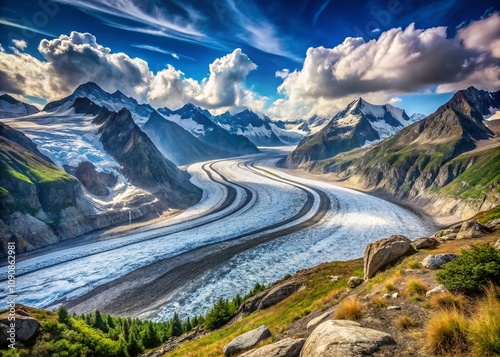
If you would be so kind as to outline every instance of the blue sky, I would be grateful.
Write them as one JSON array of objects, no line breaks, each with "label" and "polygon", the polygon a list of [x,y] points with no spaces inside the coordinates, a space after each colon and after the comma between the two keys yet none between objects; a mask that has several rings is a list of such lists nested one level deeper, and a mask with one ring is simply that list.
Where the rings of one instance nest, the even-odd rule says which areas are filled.
[{"label": "blue sky", "polygon": [[[463,86],[474,85],[490,90],[498,89],[498,79],[487,79],[498,74],[498,40],[500,36],[497,29],[498,7],[495,1],[419,1],[415,0],[355,1],[315,0],[293,1],[226,0],[195,1],[183,0],[56,0],[34,0],[12,1],[1,0],[0,41],[3,58],[0,62],[0,90],[42,103],[67,94],[83,81],[93,80],[108,90],[120,90],[152,105],[175,107],[188,100],[214,111],[235,110],[246,107],[285,119],[318,113],[330,115],[360,95],[377,104],[388,101],[409,111],[429,114]],[[395,56],[366,63],[370,56],[379,57],[383,51],[399,53]],[[416,55],[421,57],[398,67],[397,63]],[[490,44],[476,43],[478,35],[488,39]],[[390,74],[401,72],[414,74],[402,74],[399,80]],[[448,59],[447,55],[460,58],[460,63]],[[362,37],[357,41],[345,41],[350,37]],[[400,41],[408,42],[403,49]],[[428,53],[437,53],[433,59]]]}]

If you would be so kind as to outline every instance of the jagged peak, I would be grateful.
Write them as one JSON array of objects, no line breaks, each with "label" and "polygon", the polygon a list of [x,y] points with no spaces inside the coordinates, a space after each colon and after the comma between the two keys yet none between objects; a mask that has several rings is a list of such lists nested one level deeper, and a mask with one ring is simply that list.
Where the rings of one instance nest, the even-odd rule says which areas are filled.
[{"label": "jagged peak", "polygon": [[21,102],[8,94],[2,94],[1,96],[0,94],[0,99],[4,100],[4,101],[9,103],[12,104],[20,103]]}]

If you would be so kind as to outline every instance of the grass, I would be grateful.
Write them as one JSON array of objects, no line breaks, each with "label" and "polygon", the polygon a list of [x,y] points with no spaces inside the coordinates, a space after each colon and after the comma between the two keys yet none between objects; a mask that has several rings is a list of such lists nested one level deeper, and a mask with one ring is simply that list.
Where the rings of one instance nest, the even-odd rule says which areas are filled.
[{"label": "grass", "polygon": [[439,309],[450,310],[454,309],[460,311],[465,311],[466,301],[465,296],[461,294],[455,295],[449,292],[446,292],[433,295],[430,300],[430,306],[435,309]]},{"label": "grass", "polygon": [[500,356],[500,288],[494,286],[490,284],[486,292],[486,298],[480,303],[478,312],[470,324],[470,339],[473,344],[473,350],[476,355],[481,356]]},{"label": "grass", "polygon": [[380,296],[374,296],[371,301],[371,306],[372,306],[376,308],[383,308],[387,306],[387,300],[384,298]]},{"label": "grass", "polygon": [[366,307],[364,303],[355,298],[350,298],[344,300],[339,303],[334,313],[334,319],[349,320],[357,320],[361,319],[364,315]]},{"label": "grass", "polygon": [[408,262],[408,265],[407,265],[409,269],[422,269],[423,267],[422,263],[417,261],[411,260],[413,261]]},{"label": "grass", "polygon": [[399,327],[404,330],[412,328],[417,327],[418,324],[416,322],[413,318],[407,315],[403,315],[399,316],[394,319],[394,323]]},{"label": "grass", "polygon": [[490,210],[483,212],[481,212],[474,217],[473,219],[474,219],[481,223],[485,224],[494,220],[499,219],[500,219],[500,205],[498,205]]},{"label": "grass", "polygon": [[430,355],[443,356],[462,355],[468,352],[470,343],[467,336],[467,320],[461,313],[456,310],[442,310],[432,315],[425,327],[426,344],[425,347],[426,352]]},{"label": "grass", "polygon": [[409,279],[407,283],[407,292],[410,296],[419,295],[425,294],[427,292],[428,288],[421,280],[417,279]]},{"label": "grass", "polygon": [[267,326],[273,334],[287,330],[293,322],[299,319],[315,309],[322,309],[325,304],[331,303],[328,299],[333,299],[347,286],[344,278],[333,284],[327,277],[331,275],[350,276],[363,276],[363,263],[362,258],[348,262],[338,262],[322,264],[307,275],[306,288],[295,293],[283,301],[267,309],[257,311],[239,320],[231,325],[212,332],[195,340],[182,344],[180,348],[171,352],[166,356],[201,357],[221,356],[223,346],[239,335],[263,325]]}]

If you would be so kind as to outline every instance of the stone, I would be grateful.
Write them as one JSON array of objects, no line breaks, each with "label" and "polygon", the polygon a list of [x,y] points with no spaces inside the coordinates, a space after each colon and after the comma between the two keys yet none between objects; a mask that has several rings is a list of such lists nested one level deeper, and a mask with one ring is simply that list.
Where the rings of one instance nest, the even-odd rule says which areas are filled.
[{"label": "stone", "polygon": [[363,279],[359,277],[353,276],[354,277],[350,277],[347,283],[349,287],[354,288],[360,285],[364,282],[364,279]]},{"label": "stone", "polygon": [[407,255],[413,251],[410,240],[404,236],[398,235],[392,235],[390,237],[368,244],[365,250],[364,257],[364,278],[368,279],[372,277],[380,270],[404,256]]},{"label": "stone", "polygon": [[396,292],[397,293],[393,293],[392,296],[393,299],[397,299],[399,296],[400,295]]},{"label": "stone", "polygon": [[310,320],[307,325],[307,330],[310,330],[314,328],[320,324],[321,323],[330,318],[334,310],[332,309],[329,310],[322,314],[317,317]]},{"label": "stone", "polygon": [[335,282],[336,282],[340,280],[340,277],[338,276],[329,276],[327,277],[330,281]]},{"label": "stone", "polygon": [[315,329],[307,339],[301,353],[301,357],[354,357],[370,355],[379,349],[381,346],[394,343],[393,337],[387,333],[363,327],[358,323],[352,321],[340,320],[333,320],[324,322]]},{"label": "stone", "polygon": [[264,309],[268,307],[272,306],[283,300],[299,289],[302,285],[301,283],[294,281],[288,282],[277,286],[272,288],[262,299],[258,306],[258,309]]},{"label": "stone", "polygon": [[500,239],[498,240],[497,241],[493,247],[494,249],[499,250],[500,250]]},{"label": "stone", "polygon": [[230,356],[249,349],[255,346],[261,341],[271,337],[271,331],[265,326],[263,325],[258,328],[247,332],[237,337],[223,347],[223,352],[226,356]]},{"label": "stone", "polygon": [[286,338],[275,343],[268,345],[262,347],[242,354],[238,357],[299,357],[302,348],[306,340],[302,338],[298,339]]},{"label": "stone", "polygon": [[401,307],[399,306],[389,306],[388,305],[387,310],[401,310]]},{"label": "stone", "polygon": [[388,293],[384,294],[382,297],[385,299],[391,299],[392,297],[392,295]]},{"label": "stone", "polygon": [[[32,338],[35,334],[37,330],[40,325],[39,321],[29,315],[27,316],[16,314],[16,324],[15,328],[16,332],[16,341],[26,342]],[[10,323],[8,319],[9,315],[7,312],[0,315],[0,323],[6,326],[10,326]]]},{"label": "stone", "polygon": [[458,258],[458,255],[454,254],[447,253],[445,254],[431,254],[426,257],[422,262],[422,265],[427,268],[432,269],[439,269],[442,265],[452,261]]},{"label": "stone", "polygon": [[493,231],[491,229],[475,221],[471,220],[470,220],[463,223],[461,228],[457,235],[456,239],[469,239],[482,237],[485,234],[490,233]]},{"label": "stone", "polygon": [[448,234],[441,236],[435,239],[440,243],[447,241],[454,240],[455,240],[457,236],[457,233],[451,233],[449,234]]},{"label": "stone", "polygon": [[431,238],[426,237],[418,239],[412,243],[412,246],[417,250],[424,249],[428,249],[436,247],[439,243],[435,238]]},{"label": "stone", "polygon": [[448,290],[444,287],[445,286],[441,284],[426,292],[426,298],[429,298],[434,295],[446,292]]},{"label": "stone", "polygon": [[496,219],[490,222],[486,225],[487,227],[493,230],[497,228],[499,225],[500,227],[500,219]]}]

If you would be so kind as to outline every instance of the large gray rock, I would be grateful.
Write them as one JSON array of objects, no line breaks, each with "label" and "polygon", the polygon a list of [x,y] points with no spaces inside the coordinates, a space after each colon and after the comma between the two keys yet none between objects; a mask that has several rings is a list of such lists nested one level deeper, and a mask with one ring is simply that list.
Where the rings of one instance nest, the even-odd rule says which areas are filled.
[{"label": "large gray rock", "polygon": [[309,321],[307,325],[307,330],[309,330],[313,329],[319,325],[321,323],[328,319],[331,319],[332,314],[334,310],[335,309],[331,309],[314,318]]},{"label": "large gray rock", "polygon": [[424,249],[428,249],[436,247],[439,243],[435,238],[430,238],[424,237],[426,238],[422,238],[415,240],[417,241],[412,242],[412,246],[417,250]]},{"label": "large gray rock", "polygon": [[238,353],[251,348],[258,344],[261,341],[266,339],[271,336],[271,332],[267,327],[263,325],[258,328],[245,333],[237,337],[223,347],[223,352],[226,356],[230,356],[234,354]]},{"label": "large gray rock", "polygon": [[258,309],[263,309],[274,305],[283,300],[298,290],[302,285],[301,283],[294,281],[285,283],[272,288],[263,298],[259,304]]},{"label": "large gray rock", "polygon": [[349,287],[354,288],[355,288],[363,283],[364,281],[363,279],[359,277],[354,276],[349,278],[347,283]]},{"label": "large gray rock", "polygon": [[[36,319],[26,314],[28,316],[19,315],[21,314],[16,313],[15,318],[15,327],[16,341],[26,342],[33,337],[40,324]],[[0,315],[0,325],[4,325],[10,328],[10,322],[8,319],[9,315],[6,311],[6,313]]]},{"label": "large gray rock", "polygon": [[303,346],[305,342],[304,338],[298,339],[286,338],[275,343],[268,345],[262,347],[242,354],[240,357],[298,357]]},{"label": "large gray rock", "polygon": [[447,290],[444,285],[441,284],[426,292],[426,298],[429,298],[435,295],[447,292]]},{"label": "large gray rock", "polygon": [[394,343],[393,337],[387,333],[363,327],[358,323],[352,321],[340,320],[325,321],[315,329],[307,339],[301,353],[301,357],[354,357],[370,355],[377,351],[383,345]]},{"label": "large gray rock", "polygon": [[493,231],[491,229],[475,221],[471,220],[470,220],[463,223],[461,228],[457,235],[456,239],[465,239],[478,238],[483,236],[485,234],[490,233]]},{"label": "large gray rock", "polygon": [[365,250],[364,257],[364,278],[367,279],[372,277],[381,269],[413,251],[410,240],[404,236],[398,235],[391,235],[393,236],[368,244]]},{"label": "large gray rock", "polygon": [[439,269],[442,265],[452,261],[458,258],[459,256],[455,254],[447,253],[445,254],[431,254],[426,257],[422,262],[422,265],[427,268],[432,269]]}]

